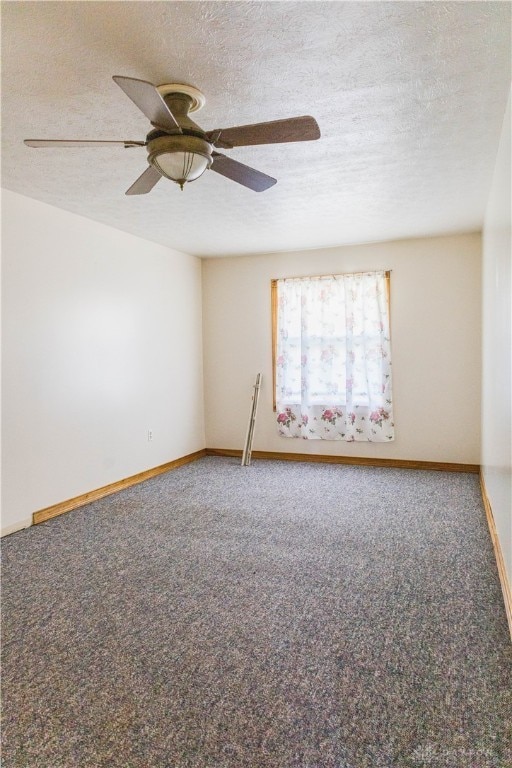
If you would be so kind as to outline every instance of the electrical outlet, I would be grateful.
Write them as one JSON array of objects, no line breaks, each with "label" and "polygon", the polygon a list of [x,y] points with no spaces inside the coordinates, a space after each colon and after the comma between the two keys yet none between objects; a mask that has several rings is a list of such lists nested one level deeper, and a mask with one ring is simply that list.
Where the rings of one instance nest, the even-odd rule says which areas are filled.
[{"label": "electrical outlet", "polygon": [[153,440],[153,434],[152,430],[148,430],[147,435],[148,442]]}]

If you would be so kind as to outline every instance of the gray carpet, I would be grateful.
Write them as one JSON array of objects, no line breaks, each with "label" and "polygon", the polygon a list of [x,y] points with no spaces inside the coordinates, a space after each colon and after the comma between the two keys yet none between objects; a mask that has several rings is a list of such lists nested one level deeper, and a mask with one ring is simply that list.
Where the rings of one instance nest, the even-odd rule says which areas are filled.
[{"label": "gray carpet", "polygon": [[512,761],[511,715],[512,707],[511,649],[499,583],[476,475],[259,461],[243,469],[235,459],[206,458],[3,540],[3,768],[452,768],[510,768]]}]

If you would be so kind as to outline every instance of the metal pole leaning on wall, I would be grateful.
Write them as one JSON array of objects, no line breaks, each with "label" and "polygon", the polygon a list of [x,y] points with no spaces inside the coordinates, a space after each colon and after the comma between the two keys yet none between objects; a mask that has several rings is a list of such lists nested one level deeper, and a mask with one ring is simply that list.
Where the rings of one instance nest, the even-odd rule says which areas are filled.
[{"label": "metal pole leaning on wall", "polygon": [[254,392],[252,397],[252,401],[246,439],[241,462],[242,466],[249,466],[251,461],[252,446],[257,408],[262,376],[259,372],[256,377],[256,381],[254,387]]}]

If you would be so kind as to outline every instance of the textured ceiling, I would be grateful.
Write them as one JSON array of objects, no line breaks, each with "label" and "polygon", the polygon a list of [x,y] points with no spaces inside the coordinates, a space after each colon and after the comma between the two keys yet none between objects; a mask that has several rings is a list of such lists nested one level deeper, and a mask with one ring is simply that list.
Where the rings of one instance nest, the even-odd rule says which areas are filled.
[{"label": "textured ceiling", "polygon": [[[468,231],[481,228],[510,82],[510,3],[503,2],[6,2],[2,3],[2,119],[3,135],[2,186],[185,252],[203,256],[267,252]],[[146,119],[111,79],[114,73],[161,83],[184,82],[198,87],[206,96],[206,106],[193,117],[205,130],[306,114],[316,117],[323,136],[316,142],[237,148],[225,153],[278,179],[278,185],[257,194],[210,171],[183,191],[164,178],[149,195],[128,198],[123,193],[146,167],[146,149],[29,149],[22,144],[23,138],[114,139],[143,140],[150,127]]]}]

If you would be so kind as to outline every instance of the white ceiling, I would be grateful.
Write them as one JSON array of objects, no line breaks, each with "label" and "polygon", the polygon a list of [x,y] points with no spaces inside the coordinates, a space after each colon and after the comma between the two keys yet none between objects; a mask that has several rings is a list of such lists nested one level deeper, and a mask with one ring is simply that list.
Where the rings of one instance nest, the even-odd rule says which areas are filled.
[{"label": "white ceiling", "polygon": [[[481,228],[510,82],[510,2],[226,2],[2,2],[3,133],[2,186],[165,245],[200,256],[270,252],[477,230]],[[151,126],[111,78],[116,73],[156,83],[183,82],[196,86],[206,95],[206,106],[193,118],[206,130],[311,113],[318,121],[323,137],[317,142],[236,148],[225,153],[279,179],[271,190],[257,194],[210,171],[182,191],[164,178],[149,195],[126,197],[124,192],[146,167],[146,149],[27,149],[23,138],[114,139],[143,140]]]}]

